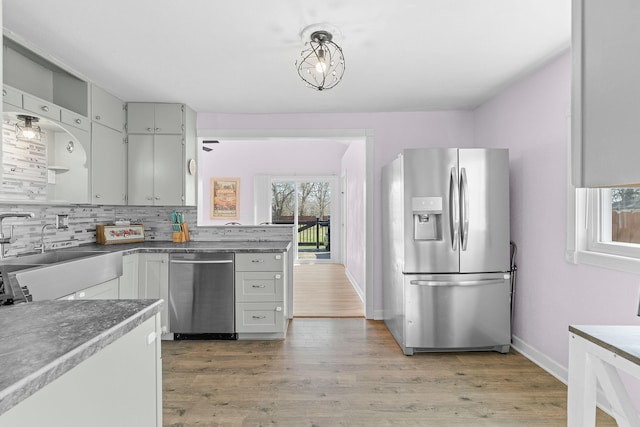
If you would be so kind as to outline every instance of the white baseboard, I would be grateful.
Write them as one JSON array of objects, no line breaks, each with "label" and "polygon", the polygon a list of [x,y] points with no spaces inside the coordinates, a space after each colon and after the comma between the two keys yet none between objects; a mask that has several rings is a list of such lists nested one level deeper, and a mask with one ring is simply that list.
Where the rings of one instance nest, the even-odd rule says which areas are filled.
[{"label": "white baseboard", "polygon": [[358,286],[357,282],[351,274],[347,267],[345,265],[345,274],[355,291],[358,295],[360,299],[363,304],[365,299],[363,290]]},{"label": "white baseboard", "polygon": [[[529,345],[516,336],[512,336],[512,347],[524,356],[563,383],[568,386],[568,369],[558,363],[533,347]],[[602,390],[599,386],[598,389],[596,399],[596,403],[599,408],[609,415],[615,418],[614,414],[611,411],[611,407]]]},{"label": "white baseboard", "polygon": [[568,384],[568,369],[558,363],[533,347],[529,345],[516,336],[512,336],[512,347],[527,358],[537,365],[562,382],[566,385]]},{"label": "white baseboard", "polygon": [[[353,288],[357,294],[364,305],[365,303],[365,297],[364,292],[357,284],[357,282],[351,274],[345,265],[345,274],[350,282]],[[382,309],[378,310],[375,310],[373,320],[382,320],[384,319],[383,315],[384,313]]]}]

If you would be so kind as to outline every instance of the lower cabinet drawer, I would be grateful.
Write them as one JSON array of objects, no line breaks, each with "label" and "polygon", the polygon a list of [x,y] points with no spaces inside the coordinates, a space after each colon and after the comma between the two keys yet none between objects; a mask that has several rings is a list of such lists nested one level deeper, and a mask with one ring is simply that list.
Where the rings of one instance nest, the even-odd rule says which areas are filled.
[{"label": "lower cabinet drawer", "polygon": [[235,258],[235,271],[282,271],[285,269],[284,262],[284,257],[282,253],[236,253]]},{"label": "lower cabinet drawer", "polygon": [[283,300],[284,285],[283,282],[283,274],[280,272],[236,272],[236,302],[274,302]]},{"label": "lower cabinet drawer", "polygon": [[284,325],[284,310],[282,301],[272,303],[236,303],[236,332],[239,333],[267,333],[282,332]]}]

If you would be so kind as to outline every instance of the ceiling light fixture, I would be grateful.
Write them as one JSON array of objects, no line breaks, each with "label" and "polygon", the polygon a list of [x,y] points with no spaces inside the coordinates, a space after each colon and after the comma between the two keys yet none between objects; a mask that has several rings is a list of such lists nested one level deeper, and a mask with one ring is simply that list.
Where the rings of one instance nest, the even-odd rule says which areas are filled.
[{"label": "ceiling light fixture", "polygon": [[20,139],[33,140],[40,140],[41,136],[41,130],[39,126],[36,126],[32,123],[36,123],[40,120],[36,117],[25,115],[17,115],[18,121],[16,124],[16,138]]},{"label": "ceiling light fixture", "polygon": [[324,29],[315,29],[319,25],[315,25],[306,28],[302,33],[303,37],[313,30],[308,37],[310,40],[305,43],[305,47],[300,54],[301,58],[296,63],[298,74],[308,87],[321,91],[333,88],[341,81],[345,70],[345,61],[341,47],[334,42],[332,33]]}]

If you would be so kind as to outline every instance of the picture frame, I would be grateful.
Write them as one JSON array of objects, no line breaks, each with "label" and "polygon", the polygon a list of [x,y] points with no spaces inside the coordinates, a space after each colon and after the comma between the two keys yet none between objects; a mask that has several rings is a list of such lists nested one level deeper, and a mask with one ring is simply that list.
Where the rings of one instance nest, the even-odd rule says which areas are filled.
[{"label": "picture frame", "polygon": [[210,180],[210,219],[215,220],[238,220],[240,217],[239,207],[240,201],[240,178],[212,177]]}]

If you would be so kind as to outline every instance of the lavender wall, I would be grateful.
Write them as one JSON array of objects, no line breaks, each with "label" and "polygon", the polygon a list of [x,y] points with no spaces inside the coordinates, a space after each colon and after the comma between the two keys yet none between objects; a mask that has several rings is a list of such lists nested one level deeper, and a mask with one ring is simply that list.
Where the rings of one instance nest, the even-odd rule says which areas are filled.
[{"label": "lavender wall", "polygon": [[571,60],[568,51],[537,72],[505,91],[476,110],[476,146],[509,147],[511,162],[511,226],[512,238],[518,245],[518,280],[516,296],[514,335],[525,344],[566,368],[568,360],[568,324],[640,324],[637,314],[639,283],[638,276],[605,269],[567,263],[564,259],[566,231],[569,120],[570,102]]},{"label": "lavender wall", "polygon": [[[198,114],[197,129],[256,129],[260,130],[277,129],[302,129],[315,130],[321,127],[327,129],[368,129],[372,131],[374,142],[373,167],[374,173],[373,252],[373,261],[374,269],[373,280],[374,316],[380,319],[382,315],[381,254],[380,192],[380,173],[382,166],[394,158],[402,148],[435,147],[473,147],[473,111],[441,111],[436,112],[383,113],[363,113],[285,114],[222,114],[210,113]],[[277,161],[278,157],[286,156],[286,152],[272,152],[269,156],[264,158],[264,162]],[[351,246],[347,241],[347,251]]]},{"label": "lavender wall", "polygon": [[344,143],[324,141],[320,144],[308,141],[223,141],[219,144],[211,145],[214,151],[201,153],[199,159],[199,192],[198,205],[204,211],[200,217],[199,225],[221,225],[230,221],[209,220],[210,192],[210,177],[240,177],[240,217],[237,221],[245,225],[254,223],[254,175],[262,174],[310,176],[317,175],[332,175],[337,176],[340,172],[340,161],[347,147]]}]

